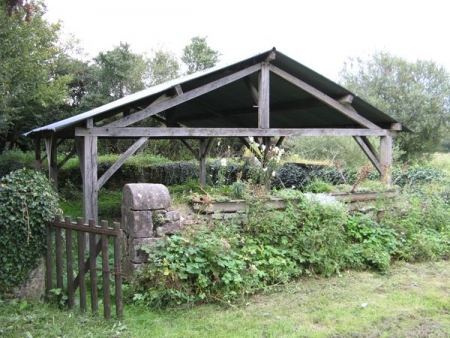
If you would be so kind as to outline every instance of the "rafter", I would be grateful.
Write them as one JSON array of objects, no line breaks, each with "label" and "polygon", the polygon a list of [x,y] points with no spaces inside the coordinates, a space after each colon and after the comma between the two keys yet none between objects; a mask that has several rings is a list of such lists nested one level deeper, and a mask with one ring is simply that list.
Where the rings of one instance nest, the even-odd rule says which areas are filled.
[{"label": "rafter", "polygon": [[180,104],[188,101],[200,96],[231,83],[257,71],[261,69],[261,64],[257,64],[237,72],[192,90],[173,97],[158,103],[153,103],[145,109],[104,126],[107,127],[125,127],[140,121],[144,119]]},{"label": "rafter", "polygon": [[335,100],[329,96],[310,85],[303,81],[284,71],[279,68],[272,65],[269,65],[271,71],[277,75],[320,100],[329,106],[335,109],[354,121],[363,126],[370,129],[381,129],[380,127],[365,118],[357,113],[354,109]]}]

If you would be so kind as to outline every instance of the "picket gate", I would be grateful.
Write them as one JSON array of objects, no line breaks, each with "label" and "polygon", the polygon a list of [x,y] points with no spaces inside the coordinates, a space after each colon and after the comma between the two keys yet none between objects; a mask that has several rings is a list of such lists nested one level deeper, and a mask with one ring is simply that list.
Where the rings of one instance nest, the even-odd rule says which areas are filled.
[{"label": "picket gate", "polygon": [[[46,242],[47,247],[46,258],[46,293],[49,294],[54,288],[54,266],[56,271],[56,289],[67,290],[67,303],[69,308],[73,308],[75,304],[75,293],[79,287],[79,299],[80,307],[83,311],[87,310],[87,297],[86,276],[89,272],[91,311],[98,312],[98,301],[97,269],[102,270],[103,310],[105,318],[111,318],[110,274],[114,274],[116,316],[121,317],[123,312],[122,275],[120,261],[120,223],[115,222],[114,227],[110,228],[107,221],[102,221],[100,227],[91,219],[86,225],[82,218],[77,218],[77,222],[73,222],[70,216],[63,221],[61,216],[56,216],[54,220],[46,222],[47,227]],[[109,237],[113,237],[114,269],[110,270],[109,255]],[[75,278],[73,231],[76,232],[76,245],[78,274]],[[101,253],[102,259],[101,267],[97,267],[96,257]],[[85,261],[86,243],[87,236],[89,248],[87,257]],[[66,278],[64,278],[63,263],[64,257],[66,265]],[[64,255],[64,243],[65,245],[65,258]]]}]

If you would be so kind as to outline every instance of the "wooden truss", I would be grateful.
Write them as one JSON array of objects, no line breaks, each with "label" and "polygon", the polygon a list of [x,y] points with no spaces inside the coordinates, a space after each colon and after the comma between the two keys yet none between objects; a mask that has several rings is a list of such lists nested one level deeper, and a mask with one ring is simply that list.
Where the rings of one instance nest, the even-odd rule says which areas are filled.
[{"label": "wooden truss", "polygon": [[[352,107],[353,95],[347,95],[337,99],[329,96],[300,79],[270,63],[275,57],[275,52],[271,52],[265,61],[234,72],[221,78],[185,92],[180,84],[175,86],[172,91],[163,94],[148,106],[105,125],[95,126],[93,118],[86,119],[84,127],[77,127],[74,131],[76,146],[62,163],[56,164],[56,153],[58,142],[55,135],[44,138],[49,166],[49,176],[56,186],[58,169],[72,156],[77,153],[79,157],[83,181],[83,202],[85,219],[97,219],[98,213],[97,199],[99,190],[127,159],[151,139],[180,139],[200,161],[200,183],[206,184],[206,157],[214,137],[237,137],[248,146],[246,136],[261,137],[264,141],[271,137],[279,137],[278,146],[286,136],[352,136],[381,175],[383,180],[389,183],[392,163],[392,139],[401,128],[400,124],[396,123],[384,129],[361,115]],[[171,111],[179,105],[191,101],[240,79],[244,79],[249,92],[258,110],[258,121],[257,128],[242,128],[239,119],[209,110],[212,114],[222,118],[226,118],[236,124],[237,128],[191,128],[181,127],[177,121],[171,121]],[[310,95],[319,101],[355,122],[360,128],[325,128],[321,129],[275,128],[270,127],[271,106],[270,101],[270,74],[274,74]],[[132,138],[137,140],[99,179],[97,176],[97,138]],[[158,128],[142,127],[133,127],[132,125],[151,117],[163,121],[167,127]],[[368,139],[369,135],[381,138],[378,152]],[[185,140],[188,139],[199,139],[199,151],[195,151]],[[257,89],[249,80],[248,75],[259,73]],[[36,158],[40,161],[40,140],[36,137]],[[164,118],[156,114],[163,114]]]}]

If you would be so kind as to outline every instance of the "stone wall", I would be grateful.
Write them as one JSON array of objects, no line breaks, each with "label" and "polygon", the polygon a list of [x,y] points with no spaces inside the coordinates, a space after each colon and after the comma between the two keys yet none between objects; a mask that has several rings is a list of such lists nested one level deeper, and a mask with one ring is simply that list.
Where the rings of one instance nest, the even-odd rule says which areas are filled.
[{"label": "stone wall", "polygon": [[152,184],[138,183],[138,184],[126,184],[123,189],[122,208],[122,244],[123,270],[127,275],[134,274],[132,273],[148,260],[148,256],[140,247],[144,245],[156,246],[157,242],[163,239],[163,237],[174,233],[180,229],[181,223],[179,211],[171,210],[172,202],[167,187],[161,184]]}]

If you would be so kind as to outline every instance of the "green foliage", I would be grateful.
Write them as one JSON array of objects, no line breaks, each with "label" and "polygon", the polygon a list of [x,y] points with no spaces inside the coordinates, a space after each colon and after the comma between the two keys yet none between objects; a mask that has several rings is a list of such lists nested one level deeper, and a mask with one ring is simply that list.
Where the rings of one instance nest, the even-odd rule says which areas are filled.
[{"label": "green foliage", "polygon": [[29,169],[33,168],[34,160],[34,156],[31,152],[27,153],[17,150],[11,150],[5,151],[0,155],[0,177],[4,176],[8,174],[13,171],[24,168],[29,168]]},{"label": "green foliage", "polygon": [[450,76],[446,69],[432,61],[417,60],[416,62],[411,62],[384,52],[376,52],[366,60],[360,59],[350,59],[341,72],[341,81],[344,86],[367,100],[375,106],[398,120],[414,133],[402,133],[395,139],[403,153],[402,159],[410,159],[420,157],[427,153],[435,152],[439,144],[447,131],[450,108],[449,100],[450,96]]},{"label": "green foliage", "polygon": [[39,173],[26,169],[22,169],[3,177],[0,181],[0,203],[2,207],[0,211],[0,258],[1,263],[0,282],[0,291],[4,292],[27,281],[30,272],[38,266],[42,259],[46,247],[45,242],[46,229],[44,221],[52,219],[59,211],[57,195],[47,179]]},{"label": "green foliage", "polygon": [[396,233],[392,228],[380,225],[372,218],[366,215],[353,215],[348,218],[344,225],[347,235],[351,242],[349,255],[349,259],[353,268],[374,268],[385,272],[389,267],[391,262],[391,258],[396,252],[398,244]]},{"label": "green foliage", "polygon": [[240,235],[236,228],[227,228],[218,226],[214,228],[201,227],[175,235],[160,243],[157,249],[143,246],[140,250],[146,250],[149,255],[149,262],[136,277],[134,290],[136,294],[134,298],[153,306],[166,306],[197,302],[205,299],[218,298],[225,300],[235,298],[242,290],[243,279],[242,275],[246,270],[246,264],[236,250],[240,241]]},{"label": "green foliage", "polygon": [[206,41],[207,37],[200,37],[198,36],[191,39],[191,43],[183,49],[183,54],[181,60],[188,66],[187,74],[191,74],[215,66],[219,60],[220,53],[216,51],[209,47]]},{"label": "green foliage", "polygon": [[160,50],[155,51],[153,56],[149,62],[151,82],[152,85],[156,85],[177,78],[180,66],[174,54],[173,53],[164,51],[160,49]]},{"label": "green foliage", "polygon": [[[25,150],[30,146],[29,141],[22,136],[23,133],[37,126],[52,122],[59,117],[61,112],[60,108],[65,105],[65,100],[69,97],[66,85],[70,80],[70,76],[61,76],[55,72],[57,56],[60,51],[57,46],[59,26],[48,23],[43,17],[44,13],[41,9],[37,9],[32,20],[28,22],[19,20],[15,17],[9,17],[5,10],[0,10],[0,135],[0,153],[5,149],[11,149],[18,147]],[[22,9],[18,9],[21,13],[25,13]]]},{"label": "green foliage", "polygon": [[100,52],[94,60],[98,68],[98,81],[92,84],[91,90],[95,89],[105,96],[105,99],[110,101],[118,99],[135,92],[144,89],[146,83],[149,79],[150,75],[148,71],[148,61],[142,55],[133,53],[129,44],[125,43],[120,43],[120,45],[112,50],[105,52]]},{"label": "green foliage", "polygon": [[[330,163],[335,162],[337,159],[344,167],[351,168],[356,168],[369,163],[367,158],[358,145],[351,137],[339,136],[341,137],[312,137],[297,137],[288,139],[285,143],[286,151],[286,157],[294,160],[299,158],[302,159],[317,161],[326,161]],[[371,139],[371,141],[374,145],[376,147],[379,143],[377,139]]]},{"label": "green foliage", "polygon": [[320,179],[314,179],[314,180],[305,186],[304,190],[305,192],[320,193],[331,193],[333,190],[333,185],[327,182],[325,182]]},{"label": "green foliage", "polygon": [[144,247],[150,256],[148,262],[133,283],[134,299],[153,306],[168,306],[214,300],[229,301],[276,284],[285,283],[305,273],[321,273],[329,275],[340,271],[346,264],[344,231],[342,226],[347,213],[345,208],[339,203],[324,204],[313,199],[303,198],[301,203],[294,207],[290,206],[286,212],[278,211],[267,211],[263,201],[254,197],[248,201],[250,207],[242,214],[243,220],[238,218],[230,221],[217,222],[213,225],[193,227],[166,239],[156,248]]}]

